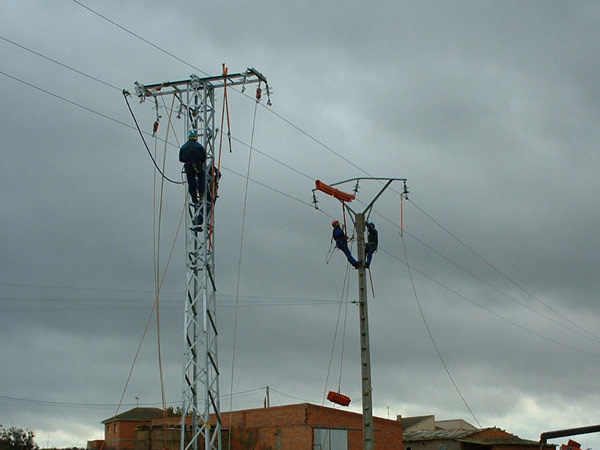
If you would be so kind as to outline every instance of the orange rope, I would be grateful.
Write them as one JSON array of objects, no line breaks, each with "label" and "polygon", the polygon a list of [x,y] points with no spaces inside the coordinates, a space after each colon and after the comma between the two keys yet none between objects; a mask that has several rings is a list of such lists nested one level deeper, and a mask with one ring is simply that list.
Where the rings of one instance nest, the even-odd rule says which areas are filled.
[{"label": "orange rope", "polygon": [[[230,152],[232,148],[230,133],[230,121],[227,92],[227,78],[225,78],[223,86],[223,101],[221,123],[221,132],[219,138],[219,147],[216,170],[215,169],[214,157],[210,168],[211,180],[210,193],[211,191],[210,211],[207,217],[209,250],[212,250],[212,235],[214,219],[214,203],[215,203],[218,190],[218,174],[220,174],[222,151],[223,127],[224,129],[225,116],[227,119],[227,130]],[[222,69],[224,77],[228,74],[228,69],[226,65],[222,63]]]},{"label": "orange rope", "polygon": [[403,235],[403,197],[401,194],[400,199],[401,197],[400,212],[400,216],[401,214],[400,221],[400,233],[402,237]]},{"label": "orange rope", "polygon": [[340,202],[342,203],[343,217],[344,231],[346,239],[346,240],[348,239],[347,230],[346,217],[346,213],[345,202],[344,201]]}]

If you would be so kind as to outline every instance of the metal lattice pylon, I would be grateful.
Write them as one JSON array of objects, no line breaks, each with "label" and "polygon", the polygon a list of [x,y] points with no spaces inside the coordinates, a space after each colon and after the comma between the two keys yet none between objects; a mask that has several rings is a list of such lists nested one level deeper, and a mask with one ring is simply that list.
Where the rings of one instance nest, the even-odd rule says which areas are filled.
[{"label": "metal lattice pylon", "polygon": [[[203,436],[205,449],[221,449],[221,441],[220,399],[219,395],[216,311],[216,292],[213,273],[214,265],[213,233],[209,233],[207,194],[209,187],[205,185],[199,206],[188,202],[186,216],[186,297],[184,327],[184,338],[185,342],[181,448],[197,450],[199,437]],[[196,131],[207,153],[206,167],[211,168],[214,160],[215,127],[214,88],[209,82],[202,82],[199,78],[192,76],[186,94],[186,108],[185,132]],[[191,427],[189,439],[185,439],[186,422],[191,419]],[[205,219],[201,232],[196,225],[200,215]],[[216,423],[213,428],[210,424],[210,414],[215,413]]]},{"label": "metal lattice pylon", "polygon": [[[267,96],[270,94],[266,78],[252,67],[242,73],[228,74],[225,67],[222,75],[200,78],[194,75],[187,80],[149,85],[136,84],[136,93],[142,103],[148,97],[175,95],[181,103],[180,111],[185,112],[184,131],[186,137],[190,130],[196,131],[207,154],[205,171],[206,179],[200,204],[186,203],[186,291],[184,329],[185,346],[183,376],[183,393],[180,450],[198,450],[198,442],[202,441],[205,450],[222,450],[221,429],[216,308],[216,287],[214,273],[214,235],[215,229],[207,199],[207,195],[215,159],[215,142],[217,131],[215,127],[215,89],[227,86],[244,85],[250,83],[265,83]],[[204,218],[201,230],[198,226],[200,215]],[[260,89],[257,89],[257,102],[260,98]]]}]

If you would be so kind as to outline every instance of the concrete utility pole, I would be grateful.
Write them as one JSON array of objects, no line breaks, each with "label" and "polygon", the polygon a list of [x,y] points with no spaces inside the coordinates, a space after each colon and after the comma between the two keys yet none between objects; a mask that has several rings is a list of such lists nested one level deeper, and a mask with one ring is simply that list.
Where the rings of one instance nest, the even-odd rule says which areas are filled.
[{"label": "concrete utility pole", "polygon": [[[406,179],[396,178],[356,178],[328,185],[318,182],[316,190],[320,190],[335,197],[342,202],[350,213],[356,229],[358,260],[362,262],[358,268],[359,310],[360,334],[361,362],[361,374],[363,422],[363,450],[374,450],[374,439],[371,374],[369,332],[365,259],[366,254],[365,249],[364,231],[366,226],[366,218],[370,213],[375,202],[393,181],[401,181],[405,184],[402,195],[406,196],[408,192],[406,185]],[[361,180],[375,180],[386,183],[375,197],[362,212],[355,211],[345,202],[353,200],[354,195],[340,191],[333,187],[345,183],[353,181],[357,183]]]},{"label": "concrete utility pole", "polygon": [[[266,78],[254,69],[247,69],[244,73],[229,74],[224,65],[222,75],[201,78],[192,74],[189,79],[148,85],[137,83],[135,91],[141,102],[153,97],[157,109],[159,96],[174,96],[179,105],[179,116],[186,114],[183,123],[183,138],[179,142],[186,142],[189,131],[195,131],[207,154],[205,173],[207,182],[199,205],[191,202],[187,205],[186,222],[186,290],[184,332],[185,349],[183,399],[181,426],[181,450],[198,450],[198,441],[203,441],[205,450],[222,450],[218,360],[217,353],[216,290],[214,255],[214,238],[215,228],[212,214],[214,209],[207,204],[210,174],[215,164],[215,141],[218,131],[215,127],[215,89],[254,83],[265,83],[268,96],[269,92]],[[191,421],[191,432],[186,443],[186,419]],[[214,427],[209,423],[211,413],[217,418]],[[202,231],[197,226],[199,217],[204,217]],[[257,89],[257,102],[260,98],[260,89]]]}]

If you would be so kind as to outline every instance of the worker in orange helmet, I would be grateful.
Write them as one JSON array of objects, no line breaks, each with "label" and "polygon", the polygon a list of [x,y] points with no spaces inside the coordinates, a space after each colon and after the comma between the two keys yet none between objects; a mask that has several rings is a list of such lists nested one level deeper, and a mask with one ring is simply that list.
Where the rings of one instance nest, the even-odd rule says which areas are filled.
[{"label": "worker in orange helmet", "polygon": [[346,234],[345,234],[340,225],[339,221],[333,220],[331,224],[333,229],[332,237],[336,244],[336,248],[340,249],[344,253],[347,258],[348,262],[356,269],[360,266],[360,262],[355,259],[352,255],[348,247]]}]

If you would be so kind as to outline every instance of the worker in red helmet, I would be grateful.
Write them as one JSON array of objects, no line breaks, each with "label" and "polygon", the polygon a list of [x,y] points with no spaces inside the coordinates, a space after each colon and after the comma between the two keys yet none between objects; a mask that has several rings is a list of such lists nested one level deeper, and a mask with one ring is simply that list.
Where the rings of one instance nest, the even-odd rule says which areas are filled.
[{"label": "worker in red helmet", "polygon": [[342,251],[345,255],[349,263],[356,269],[360,266],[360,262],[355,259],[352,255],[348,247],[347,242],[347,238],[345,233],[342,229],[338,220],[333,220],[332,223],[333,230],[332,237],[336,244],[336,247]]}]

